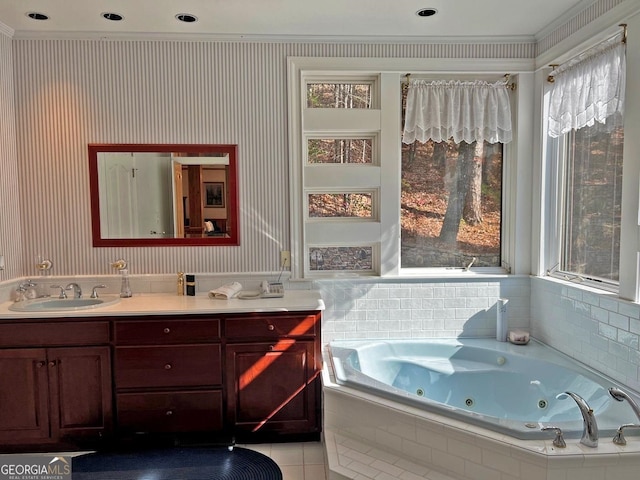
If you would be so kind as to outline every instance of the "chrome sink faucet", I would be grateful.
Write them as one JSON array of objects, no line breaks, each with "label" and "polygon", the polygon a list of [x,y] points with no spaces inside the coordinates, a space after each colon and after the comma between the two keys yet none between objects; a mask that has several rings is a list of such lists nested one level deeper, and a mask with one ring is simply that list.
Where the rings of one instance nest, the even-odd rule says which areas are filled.
[{"label": "chrome sink faucet", "polygon": [[557,399],[563,399],[569,396],[575,401],[579,408],[583,418],[583,433],[580,442],[586,446],[594,448],[598,446],[598,429],[596,419],[593,411],[582,397],[570,391],[567,391],[556,396]]},{"label": "chrome sink faucet", "polygon": [[81,298],[82,296],[82,291],[80,286],[76,283],[69,283],[65,288],[65,290],[70,290],[74,291],[74,298]]},{"label": "chrome sink faucet", "polygon": [[610,395],[616,400],[620,402],[624,400],[628,402],[639,421],[640,421],[640,407],[627,393],[620,389],[616,387],[609,388]]}]

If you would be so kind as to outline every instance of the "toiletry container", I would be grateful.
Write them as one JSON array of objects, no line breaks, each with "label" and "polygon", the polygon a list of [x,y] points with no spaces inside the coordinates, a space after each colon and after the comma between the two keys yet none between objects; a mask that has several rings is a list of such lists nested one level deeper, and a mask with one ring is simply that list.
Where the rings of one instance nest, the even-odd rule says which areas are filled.
[{"label": "toiletry container", "polygon": [[508,299],[500,298],[497,303],[496,334],[496,340],[502,342],[507,342],[508,319],[507,310]]},{"label": "toiletry container", "polygon": [[187,274],[186,277],[186,292],[188,296],[195,296],[196,291],[195,276],[196,275],[191,275]]}]

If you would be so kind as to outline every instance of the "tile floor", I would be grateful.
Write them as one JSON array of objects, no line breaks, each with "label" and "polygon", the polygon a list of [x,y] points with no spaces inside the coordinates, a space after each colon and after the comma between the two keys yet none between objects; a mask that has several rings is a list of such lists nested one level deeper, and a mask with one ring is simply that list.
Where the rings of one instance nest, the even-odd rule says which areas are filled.
[{"label": "tile floor", "polygon": [[283,480],[327,480],[328,476],[325,465],[324,445],[320,442],[304,442],[302,443],[283,443],[265,444],[237,445],[241,447],[257,451],[273,459],[279,466],[283,474]]}]

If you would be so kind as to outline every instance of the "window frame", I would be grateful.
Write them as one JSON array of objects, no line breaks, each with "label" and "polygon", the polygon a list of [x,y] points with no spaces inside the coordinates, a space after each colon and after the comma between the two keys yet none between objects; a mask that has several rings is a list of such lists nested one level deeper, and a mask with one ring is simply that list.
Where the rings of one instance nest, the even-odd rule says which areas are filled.
[{"label": "window frame", "polygon": [[[379,233],[375,243],[365,236],[359,243],[373,245],[378,257],[378,270],[372,276],[387,277],[445,277],[474,274],[501,275],[509,273],[530,273],[531,223],[520,214],[531,207],[531,184],[532,132],[517,133],[520,118],[524,119],[532,115],[533,102],[525,100],[532,97],[533,60],[529,59],[431,59],[425,71],[425,61],[420,59],[340,58],[290,57],[288,61],[290,166],[291,244],[292,258],[291,279],[311,279],[341,276],[339,272],[309,272],[306,252],[309,247],[321,246],[327,242],[316,242],[306,229],[306,192],[310,185],[305,185],[304,169],[308,167],[305,154],[307,137],[315,137],[318,132],[310,133],[303,128],[303,110],[307,104],[305,83],[331,83],[375,76],[379,77],[377,104],[375,92],[372,101],[372,108],[378,107],[381,111],[380,133],[377,141],[380,177],[379,194]],[[498,79],[507,72],[526,79],[525,90],[516,89],[512,98],[514,103],[514,141],[504,146],[502,234],[502,267],[479,267],[469,271],[453,268],[400,268],[400,170],[401,166],[400,137],[401,120],[400,89],[408,71],[421,75],[446,76],[450,78],[483,78],[488,75]],[[357,128],[352,131],[343,131],[345,135],[363,135]],[[368,164],[345,167],[368,168]],[[338,135],[335,131],[323,133]],[[311,168],[323,168],[314,164]]]},{"label": "window frame", "polygon": [[[550,174],[547,179],[550,195],[547,208],[549,212],[547,219],[550,232],[555,232],[547,240],[546,275],[559,279],[614,293],[619,293],[621,277],[618,282],[601,278],[592,277],[581,273],[563,269],[562,264],[564,252],[567,248],[567,227],[566,222],[568,194],[567,178],[570,158],[571,141],[576,132],[572,131],[556,138],[547,137],[547,143],[548,147],[545,154],[545,158]],[[622,247],[621,241],[620,250],[620,277],[623,263]],[[623,204],[625,192],[623,184],[622,190]],[[621,215],[621,228],[624,221],[624,215]],[[624,152],[623,154],[623,172],[624,170]]]}]

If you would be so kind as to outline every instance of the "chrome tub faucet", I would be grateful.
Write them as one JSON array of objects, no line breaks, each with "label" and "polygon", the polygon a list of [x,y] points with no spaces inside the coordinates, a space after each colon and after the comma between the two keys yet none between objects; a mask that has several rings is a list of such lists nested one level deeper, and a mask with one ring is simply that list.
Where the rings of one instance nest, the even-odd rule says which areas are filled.
[{"label": "chrome tub faucet", "polygon": [[563,399],[569,396],[575,401],[579,408],[583,418],[583,433],[580,442],[586,446],[594,448],[598,446],[598,428],[595,416],[593,411],[582,397],[570,391],[567,391],[556,396],[557,399]]}]

